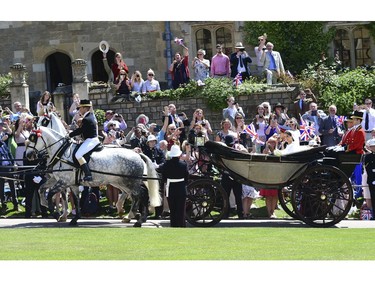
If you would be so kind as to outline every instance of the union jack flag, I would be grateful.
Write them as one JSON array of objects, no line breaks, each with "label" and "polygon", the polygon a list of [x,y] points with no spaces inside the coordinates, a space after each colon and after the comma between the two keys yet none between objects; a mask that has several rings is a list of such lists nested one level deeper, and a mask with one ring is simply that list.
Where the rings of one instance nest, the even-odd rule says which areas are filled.
[{"label": "union jack flag", "polygon": [[308,141],[310,138],[310,136],[314,136],[315,135],[314,130],[315,130],[313,121],[310,125],[308,122],[306,122],[301,116],[300,121],[301,119],[300,130],[300,139],[304,141]]},{"label": "union jack flag", "polygon": [[179,38],[175,37],[174,42],[179,45],[184,45],[183,42],[184,40],[181,38]]},{"label": "union jack flag", "polygon": [[343,124],[346,119],[346,117],[344,116],[338,116],[336,121],[336,125],[338,126],[342,126]]},{"label": "union jack flag", "polygon": [[238,85],[242,84],[242,77],[241,73],[239,73],[235,76],[234,80],[235,86],[238,87]]},{"label": "union jack flag", "polygon": [[252,136],[252,139],[257,138],[258,138],[258,135],[256,131],[255,127],[253,123],[252,123],[246,127],[243,132],[244,133],[246,133]]}]

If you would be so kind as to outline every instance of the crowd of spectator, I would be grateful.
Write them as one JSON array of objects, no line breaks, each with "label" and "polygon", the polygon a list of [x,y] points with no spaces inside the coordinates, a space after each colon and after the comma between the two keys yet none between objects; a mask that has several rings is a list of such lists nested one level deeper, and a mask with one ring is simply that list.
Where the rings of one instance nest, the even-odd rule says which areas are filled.
[{"label": "crowd of spectator", "polygon": [[[179,159],[186,162],[188,171],[194,172],[193,165],[199,157],[198,148],[208,141],[216,141],[245,153],[270,154],[280,156],[303,150],[307,146],[325,145],[334,147],[338,151],[373,155],[372,143],[367,143],[367,150],[364,142],[375,138],[375,110],[372,106],[372,100],[368,97],[362,105],[353,107],[353,113],[346,121],[336,114],[338,108],[333,104],[327,109],[318,109],[317,99],[310,89],[301,89],[290,110],[280,103],[271,104],[266,100],[259,104],[252,116],[246,116],[243,109],[232,95],[227,98],[227,107],[223,108],[220,129],[215,132],[211,123],[205,116],[201,108],[193,109],[191,118],[184,112],[180,112],[173,103],[159,109],[162,115],[161,123],[150,123],[149,117],[142,113],[134,120],[125,120],[123,116],[111,109],[106,110],[103,128],[99,135],[103,144],[128,148],[147,155],[159,171],[170,157],[169,153],[174,146],[176,156],[176,145],[181,151]],[[0,129],[2,160],[1,170],[7,170],[4,166],[24,165],[25,142],[33,127],[34,115],[19,102],[14,102],[14,111],[7,108],[1,111]],[[217,45],[217,52],[211,61],[204,59],[205,51],[200,49],[192,61],[196,81],[204,83],[204,79],[210,76],[214,78],[230,77],[234,78],[239,73],[244,80],[251,76],[248,65],[252,62],[241,42],[235,44],[235,52],[228,57],[224,54],[222,45]],[[251,218],[250,208],[254,207],[258,197],[265,197],[268,218],[276,218],[275,211],[278,207],[277,190],[267,189],[257,190],[253,187],[241,184],[224,173],[221,182],[229,197],[231,208],[235,211],[238,218]],[[115,87],[116,93],[113,100],[120,98],[129,100],[133,91],[145,96],[149,92],[160,90],[160,86],[152,69],[147,70],[147,79],[143,80],[141,72],[136,70],[129,79],[128,68],[118,52],[115,63],[106,67]],[[257,56],[257,69],[265,75],[268,84],[276,83],[278,77],[285,72],[280,54],[274,51],[272,42],[266,43],[266,34],[259,37],[259,46],[255,48]],[[169,69],[173,76],[173,88],[178,88],[190,80],[188,49],[184,46],[183,54],[177,52]],[[79,127],[81,118],[77,109],[80,101],[79,94],[75,94],[69,112],[72,118],[71,124],[66,124],[67,133]],[[46,91],[38,102],[36,116],[40,116],[56,111],[50,94]],[[41,212],[44,217],[48,214],[40,208],[37,191],[30,193],[33,199],[28,201],[25,217],[30,217]],[[109,202],[109,212],[115,212],[119,191],[108,184],[106,195]],[[168,201],[162,188],[163,205],[154,211],[154,218],[165,217],[169,212]],[[12,180],[8,180],[15,210],[19,210],[16,191]],[[3,191],[0,195],[3,212],[7,209]],[[0,180],[0,190],[4,190],[4,179]],[[356,131],[365,137],[354,136]],[[20,181],[22,185],[27,185],[27,181]],[[107,61],[104,53],[103,62]],[[133,121],[135,126],[129,126]]]}]

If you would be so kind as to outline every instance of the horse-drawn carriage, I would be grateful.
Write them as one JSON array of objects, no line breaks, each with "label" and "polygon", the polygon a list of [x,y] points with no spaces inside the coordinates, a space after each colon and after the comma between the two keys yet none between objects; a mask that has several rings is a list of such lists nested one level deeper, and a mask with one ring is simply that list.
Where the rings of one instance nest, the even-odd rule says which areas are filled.
[{"label": "horse-drawn carriage", "polygon": [[228,197],[220,183],[220,174],[226,173],[238,182],[258,188],[278,189],[280,203],[284,210],[292,217],[301,220],[310,226],[327,227],[332,226],[344,219],[348,213],[353,203],[353,192],[350,177],[356,165],[361,162],[361,155],[334,152],[324,146],[316,147],[310,147],[303,151],[279,157],[271,155],[243,153],[216,142],[209,141],[199,148],[199,158],[194,162],[191,180],[188,187],[187,220],[195,226],[211,226],[217,224],[228,210]]},{"label": "horse-drawn carriage", "polygon": [[[332,226],[344,219],[348,213],[353,203],[353,192],[350,177],[356,165],[362,162],[362,155],[334,152],[323,147],[312,147],[300,152],[282,156],[243,153],[216,142],[208,141],[203,146],[199,147],[196,160],[191,167],[186,210],[188,223],[197,226],[212,226],[219,223],[228,210],[228,196],[220,183],[221,174],[227,174],[238,182],[258,188],[278,189],[280,203],[287,214],[312,226],[325,227]],[[90,166],[97,184],[111,184],[117,187],[125,193],[132,194],[135,202],[139,199],[141,182],[147,180],[151,204],[155,206],[160,203],[157,184],[158,180],[156,172],[150,160],[145,156],[140,156],[130,150],[119,148],[113,148],[93,155]],[[56,190],[66,187],[78,186],[73,171],[78,170],[72,159],[74,144],[69,144],[65,137],[62,125],[55,116],[52,116],[47,128],[40,127],[27,149],[28,154],[47,152],[50,171],[55,175],[55,180],[51,182]],[[136,226],[140,226],[146,218],[138,216]],[[70,223],[77,224],[78,214]],[[134,204],[131,211],[136,211],[138,204]],[[143,174],[145,167],[147,171],[147,178]],[[118,203],[123,204],[124,197]]]}]

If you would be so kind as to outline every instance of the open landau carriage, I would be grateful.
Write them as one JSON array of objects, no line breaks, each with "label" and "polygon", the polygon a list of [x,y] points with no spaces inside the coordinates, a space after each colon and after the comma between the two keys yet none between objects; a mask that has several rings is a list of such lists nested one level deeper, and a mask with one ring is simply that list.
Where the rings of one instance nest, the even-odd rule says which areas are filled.
[{"label": "open landau carriage", "polygon": [[217,224],[228,210],[228,197],[220,183],[220,174],[225,173],[241,183],[258,188],[278,189],[280,203],[286,213],[293,218],[301,220],[310,226],[325,227],[332,226],[344,219],[348,213],[353,203],[353,192],[350,178],[355,167],[362,159],[362,155],[336,152],[329,150],[324,146],[316,147],[310,147],[304,151],[282,156],[243,153],[216,142],[209,141],[199,148],[199,156],[192,166],[190,182],[188,186],[187,219],[194,226],[211,226]]}]

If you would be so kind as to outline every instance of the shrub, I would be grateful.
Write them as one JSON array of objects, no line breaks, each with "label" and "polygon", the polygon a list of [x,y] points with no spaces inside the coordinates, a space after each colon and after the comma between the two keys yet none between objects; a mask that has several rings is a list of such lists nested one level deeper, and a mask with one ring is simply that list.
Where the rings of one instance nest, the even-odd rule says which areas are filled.
[{"label": "shrub", "polygon": [[8,74],[0,74],[0,97],[4,96],[9,94],[9,86],[11,83],[11,77],[10,73]]},{"label": "shrub", "polygon": [[375,96],[375,69],[358,68],[353,70],[347,70],[340,74],[333,77],[329,84],[323,84],[322,91],[319,98],[322,104],[327,107],[331,104],[336,104],[339,114],[347,114],[353,111],[353,103],[362,104],[365,98]]},{"label": "shrub", "polygon": [[209,108],[215,111],[218,111],[227,106],[226,101],[227,97],[231,95],[235,97],[239,95],[243,95],[262,92],[268,85],[258,83],[255,78],[245,81],[236,88],[233,84],[233,80],[230,78],[223,78],[219,79],[213,78],[207,78],[204,86],[198,86],[197,82],[192,80],[186,85],[175,90],[171,89],[161,91],[153,92],[148,95],[152,98],[162,98],[167,97],[170,99],[178,99],[186,97],[198,97],[205,100]]},{"label": "shrub", "polygon": [[98,123],[98,125],[103,125],[103,124],[105,120],[105,111],[101,109],[95,109],[94,112],[96,118]]}]

